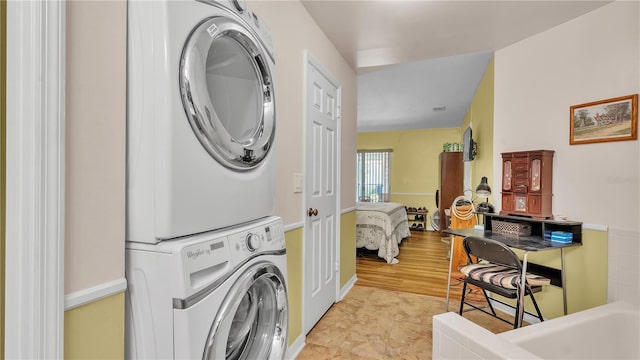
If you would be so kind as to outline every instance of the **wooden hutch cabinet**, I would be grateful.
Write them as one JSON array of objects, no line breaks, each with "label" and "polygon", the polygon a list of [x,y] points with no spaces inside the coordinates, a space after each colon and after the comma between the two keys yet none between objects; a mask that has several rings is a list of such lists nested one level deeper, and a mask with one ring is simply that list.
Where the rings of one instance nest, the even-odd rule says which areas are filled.
[{"label": "wooden hutch cabinet", "polygon": [[463,189],[464,167],[462,152],[442,152],[440,155],[439,188],[440,228],[440,232],[450,228],[450,221],[448,216],[446,216],[445,210],[450,208],[456,197],[463,195]]},{"label": "wooden hutch cabinet", "polygon": [[554,150],[535,150],[533,151],[526,151],[502,153],[502,208],[499,215],[512,215],[529,216],[533,218],[544,219],[552,217],[552,174]]}]

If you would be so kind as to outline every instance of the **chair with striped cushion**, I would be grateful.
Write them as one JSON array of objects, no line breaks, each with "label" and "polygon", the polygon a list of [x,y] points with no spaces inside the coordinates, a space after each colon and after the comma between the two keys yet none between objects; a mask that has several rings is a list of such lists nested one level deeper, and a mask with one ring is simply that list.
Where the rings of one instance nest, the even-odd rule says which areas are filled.
[{"label": "chair with striped cushion", "polygon": [[[468,263],[459,270],[465,275],[459,314],[462,315],[465,304],[495,317],[508,323],[511,322],[497,315],[488,296],[487,291],[512,299],[516,299],[514,328],[518,327],[519,310],[520,298],[520,286],[522,271],[522,263],[516,254],[508,247],[500,242],[484,238],[472,237],[466,237],[462,243],[467,254]],[[535,308],[537,315],[525,312],[533,316],[537,316],[542,323],[543,318],[533,294],[540,291],[544,285],[550,285],[550,280],[544,277],[528,273],[526,273],[525,296],[529,295]],[[465,301],[465,295],[468,284],[472,284],[482,289],[491,313],[480,307]],[[491,300],[501,302],[495,298]],[[509,304],[504,304],[511,307]]]}]

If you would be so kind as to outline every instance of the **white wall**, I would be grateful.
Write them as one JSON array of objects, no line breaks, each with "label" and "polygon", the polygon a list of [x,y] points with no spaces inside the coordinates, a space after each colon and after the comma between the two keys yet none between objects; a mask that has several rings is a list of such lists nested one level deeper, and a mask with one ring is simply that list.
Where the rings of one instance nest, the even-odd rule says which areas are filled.
[{"label": "white wall", "polygon": [[342,85],[341,152],[341,210],[355,206],[355,174],[357,90],[356,75],[354,71],[341,56],[317,25],[299,1],[255,1],[248,4],[254,11],[272,29],[276,66],[275,86],[276,96],[277,130],[276,135],[277,176],[275,214],[282,217],[285,225],[304,222],[304,198],[302,193],[293,194],[293,173],[304,174],[304,103],[305,99],[304,76],[304,54],[305,48]]},{"label": "white wall", "polygon": [[[495,52],[494,164],[501,164],[500,153],[508,151],[534,149],[555,149],[553,176],[553,212],[587,224],[607,226],[609,230],[609,298],[640,299],[640,285],[625,289],[630,279],[622,274],[635,274],[640,284],[640,271],[638,264],[640,257],[639,167],[640,151],[638,140],[576,145],[569,145],[569,107],[573,105],[615,97],[640,93],[640,7],[638,2],[617,1],[578,18]],[[501,188],[501,166],[494,166],[495,188]],[[497,209],[501,208],[500,198],[496,196]]]},{"label": "white wall", "polygon": [[67,3],[66,56],[66,147],[65,280],[65,293],[69,294],[124,278],[125,185],[126,113],[126,2],[98,1],[71,1]]}]

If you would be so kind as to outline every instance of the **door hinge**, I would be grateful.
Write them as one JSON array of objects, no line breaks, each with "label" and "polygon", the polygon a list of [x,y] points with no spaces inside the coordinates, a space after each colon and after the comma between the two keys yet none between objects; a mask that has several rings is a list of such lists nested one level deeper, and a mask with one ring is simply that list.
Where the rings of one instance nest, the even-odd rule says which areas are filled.
[{"label": "door hinge", "polygon": [[340,265],[339,261],[336,261],[335,264],[335,270],[336,274],[338,271],[339,273]]}]

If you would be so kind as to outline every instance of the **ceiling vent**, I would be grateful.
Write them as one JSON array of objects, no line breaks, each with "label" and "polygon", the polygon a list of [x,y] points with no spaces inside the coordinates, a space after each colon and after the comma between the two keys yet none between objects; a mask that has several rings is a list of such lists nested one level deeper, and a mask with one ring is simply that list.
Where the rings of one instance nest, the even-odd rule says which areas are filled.
[{"label": "ceiling vent", "polygon": [[431,109],[435,112],[447,111],[446,110],[446,106],[440,106],[438,107],[434,107]]}]

